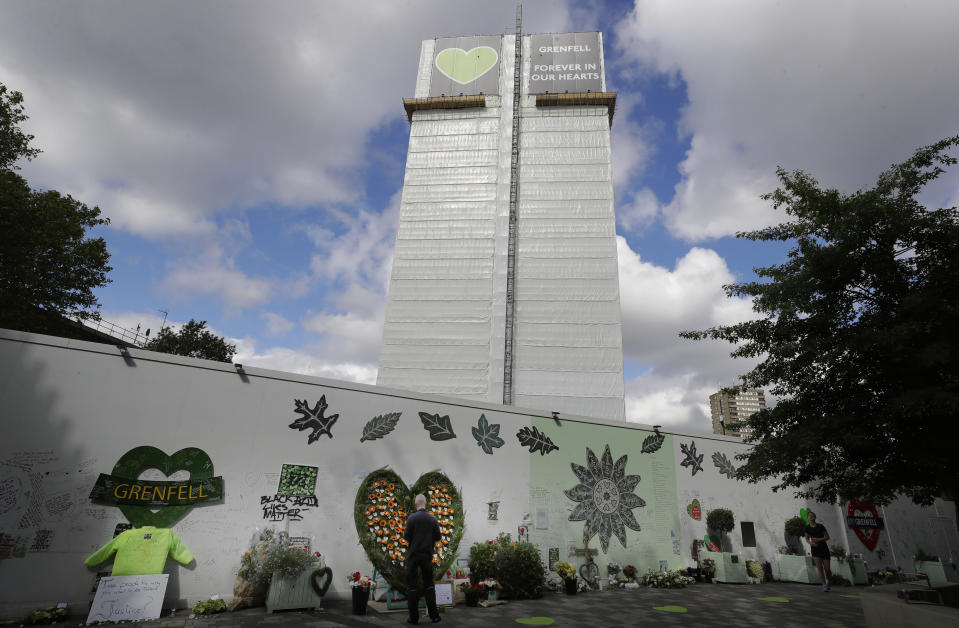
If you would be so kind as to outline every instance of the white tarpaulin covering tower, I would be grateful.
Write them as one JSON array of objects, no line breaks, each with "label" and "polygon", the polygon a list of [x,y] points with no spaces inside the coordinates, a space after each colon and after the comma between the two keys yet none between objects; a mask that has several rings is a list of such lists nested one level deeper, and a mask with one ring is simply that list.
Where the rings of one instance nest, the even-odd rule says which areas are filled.
[{"label": "white tarpaulin covering tower", "polygon": [[616,94],[606,92],[601,32],[522,36],[518,55],[515,35],[446,38],[423,41],[414,99],[403,100],[412,125],[377,381],[379,385],[578,415],[622,419],[624,414],[621,324],[609,134]]}]

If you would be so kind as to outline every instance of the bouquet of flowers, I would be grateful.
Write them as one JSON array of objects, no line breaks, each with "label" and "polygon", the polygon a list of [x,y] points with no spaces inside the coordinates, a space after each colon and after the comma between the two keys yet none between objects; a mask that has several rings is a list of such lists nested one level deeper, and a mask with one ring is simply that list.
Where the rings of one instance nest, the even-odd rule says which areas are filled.
[{"label": "bouquet of flowers", "polygon": [[649,570],[643,577],[643,584],[649,587],[656,588],[683,588],[695,581],[695,579],[687,576],[680,570],[675,570],[666,572]]},{"label": "bouquet of flowers", "polygon": [[486,578],[478,583],[487,589],[493,589],[498,590],[502,588],[499,582],[492,578]]},{"label": "bouquet of flowers", "polygon": [[622,570],[624,577],[629,581],[634,581],[638,572],[636,567],[632,565],[626,565]]},{"label": "bouquet of flowers", "polygon": [[619,574],[622,569],[617,563],[611,562],[607,564],[607,573],[610,577],[614,577]]},{"label": "bouquet of flowers", "polygon": [[708,558],[701,561],[701,566],[704,572],[709,573],[713,573],[715,570],[715,560]]},{"label": "bouquet of flowers", "polygon": [[365,591],[376,587],[376,584],[370,576],[361,575],[360,571],[357,571],[347,575],[348,582],[352,588],[363,588]]},{"label": "bouquet of flowers", "polygon": [[562,578],[567,580],[576,578],[576,568],[571,563],[560,561],[555,564],[555,570]]}]

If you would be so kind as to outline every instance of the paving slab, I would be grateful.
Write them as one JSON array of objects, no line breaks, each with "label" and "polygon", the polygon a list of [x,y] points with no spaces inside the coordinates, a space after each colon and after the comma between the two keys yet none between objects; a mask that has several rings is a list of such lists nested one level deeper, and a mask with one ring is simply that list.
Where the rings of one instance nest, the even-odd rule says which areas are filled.
[{"label": "paving slab", "polygon": [[[444,610],[439,626],[486,628],[524,625],[516,620],[537,617],[553,618],[553,626],[584,626],[597,625],[606,628],[645,626],[685,626],[735,628],[746,626],[785,628],[831,627],[858,628],[867,627],[859,595],[866,587],[838,587],[825,594],[820,586],[791,583],[768,583],[757,585],[694,584],[684,589],[667,590],[642,587],[636,590],[596,591],[569,596],[561,593],[546,593],[541,599],[517,601],[489,608],[472,608],[461,605]],[[172,617],[167,610],[160,619],[142,623],[152,628],[208,628],[228,626],[249,627],[266,625],[323,627],[406,626],[406,613],[377,613],[372,610],[365,616],[351,615],[351,600],[326,599],[321,611],[285,611],[269,614],[263,607],[205,617],[190,618],[189,610],[178,610]],[[82,626],[82,618],[74,618],[62,625]],[[431,625],[424,616],[420,624]]]}]

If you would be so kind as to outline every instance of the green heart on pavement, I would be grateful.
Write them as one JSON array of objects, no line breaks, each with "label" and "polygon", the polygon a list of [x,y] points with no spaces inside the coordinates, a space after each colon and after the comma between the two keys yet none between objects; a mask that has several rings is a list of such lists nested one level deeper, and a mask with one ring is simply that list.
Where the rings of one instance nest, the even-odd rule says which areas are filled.
[{"label": "green heart on pavement", "polygon": [[654,610],[669,612],[680,613],[687,613],[687,608],[680,606],[668,605],[666,606],[661,606],[653,607]]},{"label": "green heart on pavement", "polygon": [[[121,457],[113,468],[112,475],[135,480],[145,469],[156,468],[168,476],[179,470],[187,470],[190,474],[190,479],[212,478],[214,474],[212,459],[203,451],[197,448],[184,448],[169,456],[161,450],[151,446],[141,446],[130,450]],[[152,512],[149,506],[117,504],[121,511],[134,527],[151,526],[162,528],[168,528],[193,508],[194,504],[162,507],[157,513]]]},{"label": "green heart on pavement", "polygon": [[467,52],[459,48],[447,48],[437,54],[435,63],[437,68],[447,77],[462,85],[468,84],[482,76],[495,66],[498,56],[495,50],[488,46],[479,46]]},{"label": "green heart on pavement", "polygon": [[555,621],[553,618],[537,616],[538,617],[520,618],[514,620],[518,623],[529,625],[552,625]]},{"label": "green heart on pavement", "polygon": [[790,601],[786,598],[778,597],[760,597],[759,600],[764,601],[783,603],[787,603]]}]

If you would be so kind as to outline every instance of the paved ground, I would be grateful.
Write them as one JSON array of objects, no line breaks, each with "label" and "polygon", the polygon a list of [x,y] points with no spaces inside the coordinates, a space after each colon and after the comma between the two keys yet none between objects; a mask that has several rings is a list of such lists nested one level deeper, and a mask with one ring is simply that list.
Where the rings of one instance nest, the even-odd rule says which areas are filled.
[{"label": "paved ground", "polygon": [[[840,587],[824,594],[819,586],[788,583],[770,583],[759,585],[696,584],[681,590],[637,589],[582,593],[571,597],[560,593],[548,593],[539,600],[515,601],[491,608],[469,608],[462,605],[444,611],[440,625],[476,628],[510,626],[522,626],[515,620],[532,617],[548,617],[555,620],[554,626],[597,626],[604,628],[623,626],[683,626],[736,628],[755,626],[782,628],[818,626],[866,627],[859,597],[862,587]],[[152,628],[199,628],[229,626],[257,626],[263,624],[324,627],[353,626],[405,626],[406,613],[377,613],[371,609],[366,616],[352,616],[349,600],[326,600],[322,611],[290,611],[268,614],[261,608],[190,619],[188,611],[178,611],[170,618],[165,610],[163,618],[147,623]],[[685,613],[655,609],[663,606],[678,606],[686,609]],[[80,626],[80,620],[74,619],[65,625]],[[773,601],[760,598],[781,598],[789,601]]]}]

